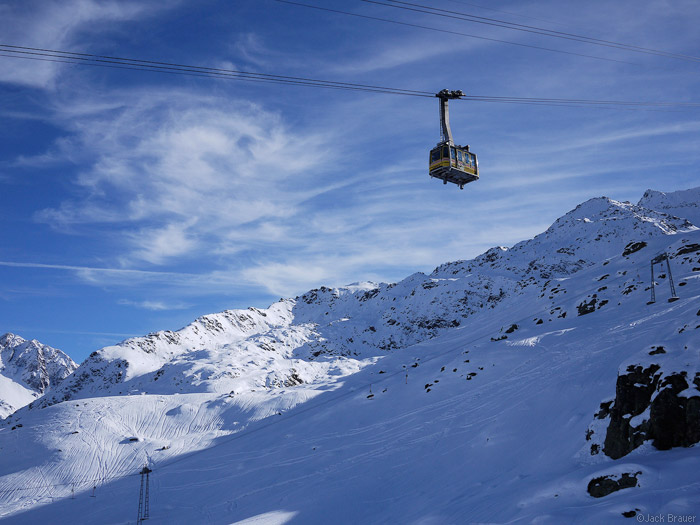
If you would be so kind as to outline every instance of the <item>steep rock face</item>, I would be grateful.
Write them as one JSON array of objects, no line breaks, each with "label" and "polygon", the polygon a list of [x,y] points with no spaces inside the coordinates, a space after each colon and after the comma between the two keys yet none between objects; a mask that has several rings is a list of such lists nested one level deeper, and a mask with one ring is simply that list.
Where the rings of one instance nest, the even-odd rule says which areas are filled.
[{"label": "steep rock face", "polygon": [[657,388],[661,374],[655,374],[659,369],[659,365],[652,365],[647,368],[630,365],[625,374],[618,376],[616,387],[616,396],[610,411],[610,421],[607,431],[603,450],[605,454],[612,458],[617,459],[624,456],[648,439],[649,421],[643,418],[636,427],[630,422],[632,418],[638,416],[648,409],[653,395]]},{"label": "steep rock face", "polygon": [[57,385],[73,372],[79,366],[68,356],[59,350],[43,344],[35,340],[28,341],[17,335],[8,333],[0,337],[0,375],[3,379],[0,383],[0,417],[4,417],[33,399],[42,395],[51,387]]},{"label": "steep rock face", "polygon": [[700,442],[700,373],[696,373],[693,382],[695,387],[689,390],[687,373],[682,372],[665,376],[660,383],[661,390],[650,405],[649,431],[648,436],[653,440],[653,444],[657,449],[666,450],[675,447],[689,447]]},{"label": "steep rock face", "polygon": [[[688,447],[700,442],[700,371],[695,370],[698,364],[697,353],[685,350],[685,361],[690,365],[683,366],[676,355],[664,360],[666,352],[662,347],[656,347],[648,353],[658,359],[653,363],[646,359],[640,364],[629,364],[618,374],[615,397],[612,402],[604,402],[596,417],[608,423],[602,451],[609,457],[618,459],[650,440],[655,448],[662,450],[678,447]],[[597,450],[600,444],[594,443],[591,450]]]}]

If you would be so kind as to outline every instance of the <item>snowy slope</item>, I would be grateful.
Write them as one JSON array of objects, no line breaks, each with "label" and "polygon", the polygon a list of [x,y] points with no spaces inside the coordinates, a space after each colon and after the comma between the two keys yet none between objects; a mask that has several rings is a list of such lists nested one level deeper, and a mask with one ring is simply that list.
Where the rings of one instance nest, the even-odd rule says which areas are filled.
[{"label": "snowy slope", "polygon": [[[617,460],[591,450],[607,430],[598,416],[601,404],[616,397],[616,381],[630,364],[658,361],[664,373],[683,372],[691,379],[700,367],[700,232],[686,217],[601,197],[582,204],[540,235],[508,249],[495,248],[473,260],[444,264],[429,275],[415,274],[398,283],[320,289],[262,310],[232,311],[207,316],[177,332],[161,332],[98,351],[42,401],[15,413],[0,430],[0,513],[14,523],[58,522],[125,523],[136,517],[139,478],[135,474],[146,461],[152,466],[151,521],[166,523],[414,523],[605,523],[625,520],[621,513],[696,515],[700,513],[700,458],[695,447],[659,451],[647,441]],[[657,272],[657,303],[649,305],[649,260],[663,250],[669,254],[680,300],[670,303],[667,272]],[[639,485],[597,499],[586,491],[593,478],[634,474]],[[673,194],[674,210],[697,207],[696,190]],[[682,393],[688,399],[700,398],[700,381]]]},{"label": "snowy slope", "polygon": [[52,385],[56,385],[75,370],[78,365],[71,360],[65,353],[34,340],[28,341],[14,334],[8,333],[0,337],[0,419],[4,418],[19,408],[28,404],[45,393]]},{"label": "snowy slope", "polygon": [[460,324],[476,312],[492,309],[503,300],[542,289],[548,280],[564,277],[623,252],[628,243],[696,228],[686,220],[605,198],[589,200],[558,220],[546,232],[509,249],[495,248],[471,261],[461,261],[440,266],[429,277],[419,272],[395,284],[365,284],[336,289],[322,287],[294,299],[282,300],[265,310],[228,311],[203,317],[177,332],[165,331],[129,340],[93,353],[70,379],[49,393],[38,405],[43,406],[57,402],[96,395],[118,395],[126,393],[218,392],[242,391],[248,388],[270,388],[286,384],[299,368],[304,368],[301,378],[313,379],[328,373],[328,364],[320,364],[318,358],[340,357],[339,363],[351,358],[373,357],[426,340]]},{"label": "snowy slope", "polygon": [[692,189],[666,193],[652,190],[647,190],[638,203],[639,206],[660,211],[672,215],[686,218],[696,225],[700,224],[700,207],[697,206],[700,201],[700,187]]}]

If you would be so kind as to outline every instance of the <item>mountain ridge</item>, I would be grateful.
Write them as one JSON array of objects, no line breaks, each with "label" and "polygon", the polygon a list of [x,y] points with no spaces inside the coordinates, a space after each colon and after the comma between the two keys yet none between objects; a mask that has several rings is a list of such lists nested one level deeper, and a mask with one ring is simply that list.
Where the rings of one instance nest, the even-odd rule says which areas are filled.
[{"label": "mountain ridge", "polygon": [[[508,296],[526,293],[532,287],[542,287],[547,280],[567,277],[602,260],[622,254],[628,245],[651,237],[698,229],[687,219],[599,196],[584,202],[558,219],[544,232],[509,248],[495,247],[469,261],[456,261],[438,266],[428,275],[418,272],[396,283],[365,283],[361,286],[313,289],[293,299],[282,299],[267,309],[230,310],[203,316],[178,331],[160,331],[146,336],[133,338],[91,354],[74,376],[39,402],[40,406],[71,399],[90,383],[98,383],[87,391],[90,395],[109,384],[111,393],[124,392],[111,386],[126,383],[139,374],[155,374],[174,357],[203,346],[215,339],[219,345],[245,344],[246,337],[257,337],[262,345],[286,346],[284,340],[273,333],[272,329],[293,328],[294,338],[303,338],[304,344],[294,352],[304,360],[331,355],[359,357],[376,356],[376,350],[391,351],[424,341],[461,324],[464,319],[486,308],[493,309]],[[283,385],[293,373],[290,365],[288,378],[275,375],[268,381]],[[666,195],[647,191],[643,200],[649,203]]]},{"label": "mountain ridge", "polygon": [[[345,523],[476,522],[607,523],[628,515],[689,514],[700,509],[697,487],[700,460],[688,441],[669,441],[657,430],[664,425],[658,409],[682,400],[691,412],[700,395],[700,384],[693,381],[700,366],[700,228],[674,211],[696,205],[693,192],[673,195],[665,213],[607,198],[592,199],[563,216],[542,234],[509,249],[493,248],[471,260],[440,264],[431,274],[416,273],[397,283],[362,283],[344,288],[322,287],[265,308],[207,315],[177,332],[163,331],[97,351],[80,366],[90,379],[80,384],[80,370],[35,403],[16,412],[0,428],[0,450],[8,460],[0,468],[0,515],[22,524],[80,511],[86,522],[119,522],[130,518],[121,501],[133,497],[135,475],[147,461],[160,481],[153,488],[152,516],[171,522]],[[649,262],[660,252],[667,252],[680,299],[671,303],[667,271],[656,273],[656,303],[650,304]],[[645,382],[645,401],[627,413],[628,399],[637,399],[637,380]],[[94,482],[107,497],[88,505]],[[652,376],[636,375],[636,366],[652,371]],[[649,193],[647,204],[666,197]],[[632,388],[618,395],[617,382]],[[71,481],[79,494],[71,501]]]},{"label": "mountain ridge", "polygon": [[6,417],[14,411],[41,396],[51,387],[58,384],[79,367],[68,355],[59,350],[43,344],[36,340],[27,340],[17,335],[10,333],[5,333],[0,339],[0,419]]}]

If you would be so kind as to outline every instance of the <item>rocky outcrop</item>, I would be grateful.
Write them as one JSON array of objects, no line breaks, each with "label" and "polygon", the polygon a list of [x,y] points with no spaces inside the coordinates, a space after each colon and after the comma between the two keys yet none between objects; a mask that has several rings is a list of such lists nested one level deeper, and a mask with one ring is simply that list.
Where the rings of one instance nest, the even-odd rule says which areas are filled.
[{"label": "rocky outcrop", "polygon": [[624,489],[638,486],[638,481],[637,477],[643,473],[639,471],[634,473],[623,473],[619,476],[613,475],[607,475],[594,478],[588,483],[587,490],[590,495],[595,498],[599,498],[604,497],[614,492]]},{"label": "rocky outcrop", "polygon": [[693,382],[695,387],[691,398],[680,394],[688,389],[687,373],[682,372],[678,374],[673,374],[662,379],[659,393],[651,403],[648,435],[653,440],[653,445],[658,449],[664,450],[679,446],[684,447],[689,447],[700,441],[700,387],[700,373],[696,374]]},{"label": "rocky outcrop", "polygon": [[[618,376],[616,387],[616,394],[613,403],[603,403],[596,418],[609,420],[602,450],[608,456],[615,459],[623,457],[646,441],[651,440],[654,447],[661,450],[677,447],[688,447],[700,442],[700,372],[695,372],[691,379],[687,370],[673,371],[664,371],[660,364],[651,363],[647,366],[639,365],[628,365],[625,371]],[[594,453],[595,443],[590,450]]]}]

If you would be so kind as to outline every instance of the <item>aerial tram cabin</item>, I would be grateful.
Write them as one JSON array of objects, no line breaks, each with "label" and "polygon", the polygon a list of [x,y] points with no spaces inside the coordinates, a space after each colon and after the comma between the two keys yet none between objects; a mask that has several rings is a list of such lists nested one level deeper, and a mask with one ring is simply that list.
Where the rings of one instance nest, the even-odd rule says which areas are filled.
[{"label": "aerial tram cabin", "polygon": [[449,111],[448,104],[450,99],[458,99],[465,95],[462,91],[452,91],[445,89],[436,94],[440,101],[441,141],[430,151],[429,162],[429,176],[443,180],[444,185],[451,181],[462,189],[465,184],[479,179],[477,155],[469,151],[469,146],[459,146],[454,144],[449,122]]}]

